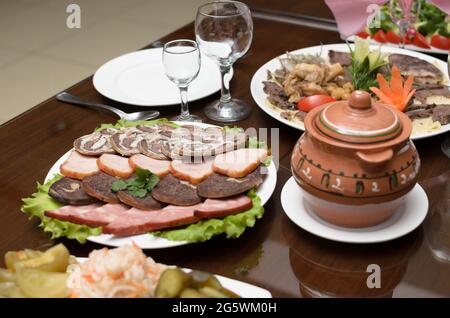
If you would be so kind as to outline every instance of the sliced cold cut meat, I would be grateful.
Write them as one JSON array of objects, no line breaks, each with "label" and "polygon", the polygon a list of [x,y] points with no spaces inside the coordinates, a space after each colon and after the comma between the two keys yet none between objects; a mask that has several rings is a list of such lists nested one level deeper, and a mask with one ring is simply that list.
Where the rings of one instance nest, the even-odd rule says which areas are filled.
[{"label": "sliced cold cut meat", "polygon": [[225,199],[207,199],[202,205],[195,209],[194,215],[201,219],[208,218],[221,218],[233,214],[239,213],[247,210],[252,208],[253,204],[251,199],[245,195],[240,195]]},{"label": "sliced cold cut meat", "polygon": [[159,135],[150,135],[152,136],[147,136],[139,142],[138,147],[139,151],[143,154],[149,157],[160,160],[164,160],[169,159],[162,151],[162,149],[163,143],[167,141],[167,139],[163,138]]},{"label": "sliced cold cut meat", "polygon": [[180,179],[189,181],[193,184],[198,184],[212,174],[213,172],[212,166],[213,162],[212,160],[207,160],[203,161],[200,157],[201,162],[197,163],[193,160],[189,160],[187,163],[182,160],[173,160],[170,165],[170,172],[176,177]]},{"label": "sliced cold cut meat", "polygon": [[232,196],[243,193],[254,187],[258,187],[263,181],[260,169],[257,169],[252,172],[244,177],[240,178],[234,178],[219,174],[215,173],[196,186],[199,196],[206,198],[224,198]]},{"label": "sliced cold cut meat", "polygon": [[77,206],[71,205],[67,205],[59,208],[55,210],[45,211],[45,216],[46,216],[57,219],[63,221],[70,221],[71,216],[75,214],[83,214],[94,210],[99,207],[103,206],[103,204],[91,204],[89,205]]},{"label": "sliced cold cut meat", "polygon": [[186,181],[180,180],[176,178],[173,175],[169,174],[161,179],[156,186],[152,189],[151,193],[152,197],[158,201],[179,206],[187,206],[196,204],[201,202],[201,198],[198,196],[196,186],[193,185]]},{"label": "sliced cold cut meat", "polygon": [[151,158],[141,154],[130,156],[129,160],[129,164],[132,168],[133,171],[138,167],[142,169],[146,169],[159,176],[164,176],[168,174],[171,161],[167,160],[160,160]]},{"label": "sliced cold cut meat", "polygon": [[51,185],[48,191],[49,196],[58,201],[65,204],[76,205],[86,205],[96,203],[99,201],[95,198],[90,196],[82,189],[82,184],[80,180],[65,177],[62,178]]},{"label": "sliced cold cut meat", "polygon": [[210,127],[203,129],[198,126],[192,125],[185,125],[174,131],[170,139],[161,144],[161,152],[166,156],[173,159],[179,159],[193,157],[210,157],[225,152],[244,147],[247,140],[247,135],[242,131],[234,131],[230,130],[226,132],[223,128],[217,127]]},{"label": "sliced cold cut meat", "polygon": [[113,148],[119,153],[124,156],[129,156],[140,153],[138,146],[139,142],[144,138],[145,134],[142,130],[138,129],[135,127],[127,127],[118,132],[111,136],[111,143]]},{"label": "sliced cold cut meat", "polygon": [[107,204],[99,206],[97,205],[73,207],[75,206],[66,206],[56,210],[50,211],[46,211],[44,215],[54,218],[71,222],[77,224],[86,225],[92,227],[104,226],[112,222],[116,219],[123,217],[124,213],[129,210],[128,206],[121,204]]},{"label": "sliced cold cut meat", "polygon": [[98,199],[104,202],[113,203],[119,203],[119,199],[117,197],[116,193],[112,192],[111,189],[112,184],[119,179],[103,172],[100,172],[96,174],[85,178],[82,183],[82,187],[85,192],[89,195]]},{"label": "sliced cold cut meat", "polygon": [[106,153],[115,153],[110,141],[111,136],[118,131],[116,129],[108,128],[101,131],[92,133],[78,138],[74,141],[74,148],[80,153],[86,155],[100,155]]},{"label": "sliced cold cut meat", "polygon": [[119,191],[117,194],[118,199],[125,204],[142,210],[157,210],[162,208],[163,206],[160,202],[156,201],[150,194],[148,194],[143,198],[136,197],[132,195],[127,191]]},{"label": "sliced cold cut meat", "polygon": [[133,208],[125,212],[126,216],[116,220],[103,227],[103,233],[116,235],[120,236],[133,235],[184,225],[193,223],[198,221],[198,219],[194,214],[195,206],[187,206],[183,207],[177,206],[168,206],[160,210],[148,212]]},{"label": "sliced cold cut meat", "polygon": [[414,76],[414,82],[422,84],[438,84],[442,82],[443,76],[441,70],[431,63],[416,57],[411,56],[402,54],[390,54],[388,58],[391,66],[394,65],[398,67],[400,71],[401,75],[406,77],[410,75]]},{"label": "sliced cold cut meat", "polygon": [[100,170],[97,164],[97,158],[83,155],[74,150],[70,154],[68,159],[60,166],[60,170],[61,174],[67,177],[78,179],[82,179],[88,176],[98,173]]},{"label": "sliced cold cut meat", "polygon": [[98,158],[98,166],[102,171],[107,173],[113,176],[121,177],[122,178],[126,178],[132,175],[134,171],[128,162],[128,158],[113,154],[104,154]]},{"label": "sliced cold cut meat", "polygon": [[237,150],[218,155],[215,157],[213,165],[213,170],[218,173],[226,175],[233,178],[243,177],[258,167],[263,161],[267,159],[268,155],[267,149],[261,148],[243,148]]}]

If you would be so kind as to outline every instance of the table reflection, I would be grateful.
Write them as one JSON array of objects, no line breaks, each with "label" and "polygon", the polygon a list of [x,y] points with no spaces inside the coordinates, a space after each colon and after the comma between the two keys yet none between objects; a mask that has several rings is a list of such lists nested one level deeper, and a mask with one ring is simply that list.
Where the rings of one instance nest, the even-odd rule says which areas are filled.
[{"label": "table reflection", "polygon": [[426,243],[432,254],[438,261],[450,264],[450,171],[436,177],[424,180],[420,183],[424,188],[429,198],[430,205],[427,218],[424,224]]},{"label": "table reflection", "polygon": [[[297,227],[286,219],[283,225],[283,232],[290,246],[289,257],[292,269],[299,282],[299,291],[302,297],[392,297],[394,290],[405,274],[408,266],[408,261],[417,250],[423,239],[423,232],[420,228],[402,238],[389,242],[378,244],[365,244],[359,245],[334,242],[317,237]],[[366,270],[371,263],[380,266],[380,288],[369,288],[367,284],[368,277],[374,272]]]}]

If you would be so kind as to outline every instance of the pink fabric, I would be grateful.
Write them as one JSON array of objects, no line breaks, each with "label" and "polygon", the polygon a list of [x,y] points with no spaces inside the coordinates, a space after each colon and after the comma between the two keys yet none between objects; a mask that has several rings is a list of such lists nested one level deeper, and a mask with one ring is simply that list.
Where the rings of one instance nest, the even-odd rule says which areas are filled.
[{"label": "pink fabric", "polygon": [[[338,26],[339,32],[346,37],[350,36],[364,29],[367,23],[367,20],[371,13],[367,11],[369,4],[383,5],[390,0],[324,0],[334,15]],[[444,12],[450,15],[450,0],[428,0],[438,7]],[[411,0],[402,0],[402,3],[406,6],[410,5]]]}]

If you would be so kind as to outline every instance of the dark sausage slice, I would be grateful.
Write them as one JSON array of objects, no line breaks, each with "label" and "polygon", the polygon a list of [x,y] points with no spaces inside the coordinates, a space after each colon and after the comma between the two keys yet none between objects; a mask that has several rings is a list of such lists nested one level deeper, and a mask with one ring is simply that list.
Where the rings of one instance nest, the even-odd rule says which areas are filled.
[{"label": "dark sausage slice", "polygon": [[148,194],[143,198],[136,197],[132,195],[127,191],[119,191],[117,194],[118,199],[122,202],[128,205],[136,208],[142,210],[157,210],[162,208],[163,206],[160,202],[156,201],[152,196]]},{"label": "dark sausage slice", "polygon": [[74,205],[86,205],[95,203],[99,202],[96,198],[89,196],[82,188],[82,181],[66,177],[64,177],[51,185],[48,192],[49,196],[58,201],[65,204]]},{"label": "dark sausage slice", "polygon": [[96,173],[97,174],[84,178],[82,182],[82,187],[85,192],[89,195],[98,199],[104,202],[111,203],[118,203],[120,202],[116,194],[110,190],[113,183],[119,179],[103,172]]},{"label": "dark sausage slice", "polygon": [[207,178],[197,186],[197,191],[200,196],[206,198],[223,198],[232,196],[243,193],[247,191],[252,188],[259,186],[263,181],[259,167],[252,172],[246,176],[241,178],[231,178],[227,176],[215,173]]},{"label": "dark sausage slice", "polygon": [[159,181],[157,185],[152,189],[151,196],[158,201],[179,206],[187,206],[196,204],[201,202],[201,198],[198,196],[196,187],[188,182],[177,179],[173,175],[169,174]]}]

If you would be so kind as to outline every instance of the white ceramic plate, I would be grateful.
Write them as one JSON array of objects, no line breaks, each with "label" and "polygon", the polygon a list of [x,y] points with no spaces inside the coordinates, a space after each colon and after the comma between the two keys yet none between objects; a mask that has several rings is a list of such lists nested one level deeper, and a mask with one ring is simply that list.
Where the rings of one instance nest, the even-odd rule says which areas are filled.
[{"label": "white ceramic plate", "polygon": [[339,242],[354,243],[374,243],[383,242],[395,239],[405,235],[417,228],[424,220],[428,211],[428,199],[426,193],[418,183],[408,195],[403,210],[398,211],[396,214],[386,221],[376,226],[358,229],[345,228],[333,225],[321,219],[306,207],[303,202],[303,191],[295,181],[292,176],[283,187],[281,195],[281,202],[284,211],[291,221],[303,229],[311,233],[320,237]]},{"label": "white ceramic plate", "polygon": [[[189,244],[189,242],[183,241],[173,241],[151,235],[146,233],[138,235],[122,237],[106,234],[95,236],[89,236],[86,240],[96,243],[109,246],[117,247],[129,244],[133,242],[143,249],[157,249],[173,247]],[[261,204],[264,205],[270,198],[275,189],[277,178],[277,173],[275,165],[272,161],[267,170],[268,173],[264,176],[264,182],[257,188],[257,193],[261,199]],[[54,175],[59,173],[60,165],[69,157],[71,150],[69,150],[55,162],[47,174],[45,181],[46,182],[51,179]],[[176,122],[179,124],[194,124],[203,128],[213,126],[213,125],[203,123],[181,122]]]},{"label": "white ceramic plate", "polygon": [[[272,294],[267,290],[251,284],[229,278],[219,275],[214,274],[217,278],[222,286],[227,289],[235,293],[243,298],[272,298]],[[83,263],[88,259],[83,257],[77,257],[77,260],[81,263]],[[182,268],[187,274],[193,270]]]},{"label": "white ceramic plate", "polygon": [[[95,89],[104,96],[119,102],[140,106],[159,106],[179,104],[180,100],[179,91],[175,84],[170,81],[165,74],[162,62],[162,48],[152,48],[129,53],[110,60],[99,68],[94,75],[93,82]],[[188,97],[189,101],[197,100],[210,95],[220,90],[221,86],[221,80],[218,66],[210,59],[202,55],[200,72],[197,77],[189,86]]]},{"label": "white ceramic plate", "polygon": [[[406,44],[404,49],[415,51],[422,52],[430,54],[430,53],[435,54],[443,54],[448,55],[449,53],[448,51],[432,47],[431,48],[431,49],[426,48],[422,48],[411,44]],[[370,43],[373,44],[379,45],[380,44],[391,47],[395,48],[399,48],[399,44],[389,43],[381,43],[376,41],[372,39],[369,39]],[[355,42],[356,36],[351,36],[346,39],[351,42]],[[345,40],[345,39],[346,38],[342,39]]]},{"label": "white ceramic plate", "polygon": [[[301,130],[305,129],[303,123],[298,123],[287,120],[281,117],[279,112],[276,111],[269,106],[266,95],[263,90],[263,81],[267,80],[267,70],[273,71],[281,66],[278,57],[271,60],[259,68],[257,72],[253,76],[250,87],[253,98],[259,107],[270,116],[283,123],[294,128]],[[382,46],[382,52],[389,53],[395,53],[413,56],[429,62],[433,64],[443,72],[444,79],[444,83],[448,85],[449,81],[447,70],[447,64],[443,61],[425,54],[393,47]],[[289,52],[295,54],[319,54],[321,51],[321,56],[328,60],[328,52],[332,50],[345,52],[349,52],[347,44],[328,44],[330,45],[316,46],[301,49]],[[425,133],[410,136],[412,140],[431,137],[437,135],[450,131],[450,124],[442,126],[440,130],[434,131],[430,133]],[[369,49],[373,50],[378,48],[378,45],[372,45]],[[283,55],[279,57],[285,57]]]}]

